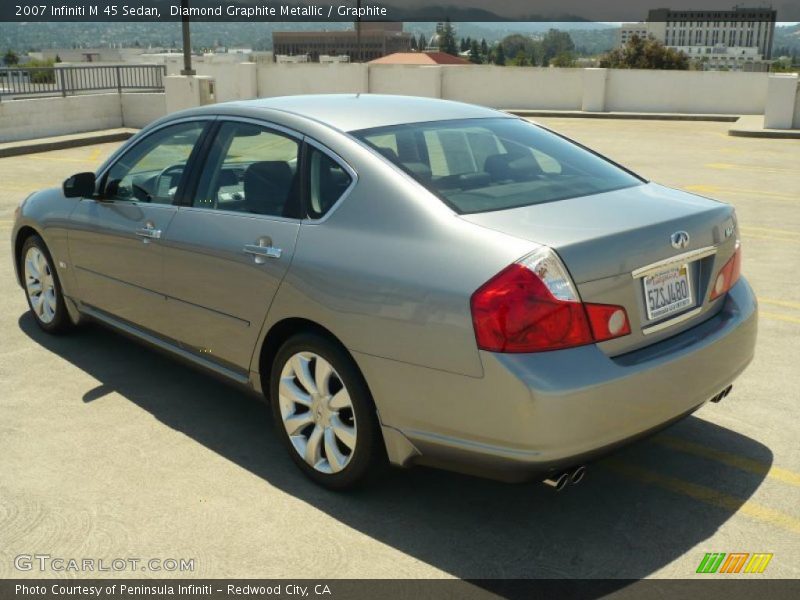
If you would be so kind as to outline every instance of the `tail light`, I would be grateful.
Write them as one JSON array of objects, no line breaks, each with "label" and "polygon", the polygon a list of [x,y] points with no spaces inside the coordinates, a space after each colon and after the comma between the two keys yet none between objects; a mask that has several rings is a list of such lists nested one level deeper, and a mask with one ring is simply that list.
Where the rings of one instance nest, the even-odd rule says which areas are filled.
[{"label": "tail light", "polygon": [[620,306],[582,303],[565,268],[556,254],[550,248],[544,247],[506,268],[479,288],[471,297],[471,311],[479,349],[496,352],[522,353],[552,350],[584,345],[630,334],[630,327],[625,309]]},{"label": "tail light", "polygon": [[735,250],[733,255],[720,270],[715,279],[712,287],[710,299],[713,300],[727,293],[739,279],[741,271],[741,245],[737,239],[735,247]]}]

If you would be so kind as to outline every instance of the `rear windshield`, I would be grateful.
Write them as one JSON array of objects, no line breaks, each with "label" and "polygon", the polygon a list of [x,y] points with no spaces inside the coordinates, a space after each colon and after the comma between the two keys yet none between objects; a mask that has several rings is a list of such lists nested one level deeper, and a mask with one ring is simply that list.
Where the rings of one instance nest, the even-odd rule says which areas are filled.
[{"label": "rear windshield", "polygon": [[512,118],[490,118],[430,122],[400,125],[357,131],[352,134],[371,146],[408,173],[459,213],[475,213],[499,210],[606,192],[641,184],[642,180],[583,148],[524,120]]}]

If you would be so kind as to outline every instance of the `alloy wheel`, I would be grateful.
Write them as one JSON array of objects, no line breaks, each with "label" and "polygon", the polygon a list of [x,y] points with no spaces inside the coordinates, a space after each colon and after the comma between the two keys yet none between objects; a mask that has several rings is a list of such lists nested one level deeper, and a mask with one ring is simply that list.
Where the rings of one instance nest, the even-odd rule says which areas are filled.
[{"label": "alloy wheel", "polygon": [[25,256],[24,266],[25,286],[31,306],[38,319],[43,323],[48,324],[52,322],[56,315],[57,301],[54,274],[46,256],[38,247],[32,246],[28,250]]},{"label": "alloy wheel", "polygon": [[317,354],[310,352],[301,352],[293,355],[285,364],[281,372],[278,391],[280,411],[284,427],[295,449],[305,462],[319,472],[328,474],[340,472],[348,465],[355,451],[357,439],[357,425],[352,401],[342,379],[329,362]]}]

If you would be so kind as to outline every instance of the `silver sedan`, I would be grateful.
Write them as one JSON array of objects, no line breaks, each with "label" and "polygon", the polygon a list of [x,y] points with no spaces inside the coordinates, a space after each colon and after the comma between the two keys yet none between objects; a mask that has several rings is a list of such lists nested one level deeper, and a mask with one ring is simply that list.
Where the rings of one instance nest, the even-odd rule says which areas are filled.
[{"label": "silver sedan", "polygon": [[510,115],[477,106],[412,97],[334,95],[278,98],[214,105],[171,115],[144,128],[94,173],[74,174],[61,187],[32,194],[18,208],[12,239],[14,263],[36,322],[47,332],[62,334],[87,319],[108,325],[270,399],[277,429],[298,468],[322,485],[341,490],[381,471],[382,466],[425,464],[514,481],[538,478],[558,489],[583,477],[585,463],[618,445],[654,431],[729,393],[732,382],[753,358],[757,324],[756,299],[740,272],[741,252],[735,212],[729,205],[655,184],[549,130]]}]

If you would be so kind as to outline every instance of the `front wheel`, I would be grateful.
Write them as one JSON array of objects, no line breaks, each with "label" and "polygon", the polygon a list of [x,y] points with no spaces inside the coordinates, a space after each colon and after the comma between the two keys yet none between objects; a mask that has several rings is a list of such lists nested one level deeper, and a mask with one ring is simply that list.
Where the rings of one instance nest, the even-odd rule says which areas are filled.
[{"label": "front wheel", "polygon": [[62,333],[72,328],[72,323],[67,312],[59,279],[49,252],[43,240],[37,235],[32,235],[24,241],[21,253],[21,270],[23,274],[26,294],[29,307],[39,327],[49,333]]},{"label": "front wheel", "polygon": [[371,475],[378,472],[385,461],[385,451],[376,413],[369,391],[357,367],[350,356],[337,345],[325,338],[314,334],[299,334],[287,340],[279,350],[272,366],[270,381],[271,406],[277,429],[295,463],[311,479],[327,488],[339,490],[355,486]]}]

